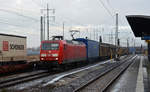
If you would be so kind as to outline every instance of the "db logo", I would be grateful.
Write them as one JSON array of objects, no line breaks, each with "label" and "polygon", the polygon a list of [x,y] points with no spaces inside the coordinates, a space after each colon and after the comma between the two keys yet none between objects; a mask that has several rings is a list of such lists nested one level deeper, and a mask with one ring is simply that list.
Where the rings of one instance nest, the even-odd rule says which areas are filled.
[{"label": "db logo", "polygon": [[8,43],[9,45],[8,41],[3,41],[3,51],[8,51],[9,46]]}]

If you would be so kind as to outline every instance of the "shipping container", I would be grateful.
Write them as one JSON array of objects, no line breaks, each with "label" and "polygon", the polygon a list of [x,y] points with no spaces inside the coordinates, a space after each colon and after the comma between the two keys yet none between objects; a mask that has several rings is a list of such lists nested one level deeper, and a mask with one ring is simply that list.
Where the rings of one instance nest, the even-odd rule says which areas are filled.
[{"label": "shipping container", "polygon": [[105,59],[114,57],[115,51],[115,45],[110,44],[106,43],[100,43],[100,57],[101,59]]},{"label": "shipping container", "polygon": [[80,41],[86,44],[87,54],[87,60],[95,59],[99,58],[99,42],[92,40],[82,38],[78,38],[73,40]]},{"label": "shipping container", "polygon": [[5,34],[0,33],[0,62],[8,62],[12,61],[10,62],[15,61],[13,62],[18,61],[26,61],[26,53],[27,55],[26,50],[26,37],[22,36],[13,35]]}]

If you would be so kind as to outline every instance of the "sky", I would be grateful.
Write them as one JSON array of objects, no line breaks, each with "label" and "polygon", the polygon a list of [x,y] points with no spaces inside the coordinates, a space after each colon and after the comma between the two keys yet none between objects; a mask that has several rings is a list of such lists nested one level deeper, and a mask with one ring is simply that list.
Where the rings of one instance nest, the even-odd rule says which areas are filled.
[{"label": "sky", "polygon": [[[90,39],[99,41],[98,40],[98,36],[103,36],[102,37],[103,42],[114,44],[115,24],[115,16],[117,12],[119,15],[119,33],[120,45],[122,46],[126,46],[127,42],[127,38],[129,41],[129,46],[133,46],[135,42],[136,47],[137,46],[146,45],[146,43],[139,38],[135,38],[133,33],[127,21],[125,16],[128,15],[150,15],[149,6],[150,1],[148,0],[0,0],[0,33],[12,34],[16,35],[27,36],[27,46],[28,48],[32,47],[36,47],[40,46],[40,16],[46,15],[46,11],[43,9],[46,9],[48,2],[50,10],[51,9],[55,9],[55,13],[54,14],[51,10],[49,13],[50,17],[50,37],[56,35],[62,35],[63,31],[63,23],[64,21],[65,29],[65,39],[72,39],[70,35],[70,30],[79,30],[80,32],[75,34],[75,37],[83,37],[85,38],[86,36]],[[55,21],[51,20],[53,15],[55,17]]]}]

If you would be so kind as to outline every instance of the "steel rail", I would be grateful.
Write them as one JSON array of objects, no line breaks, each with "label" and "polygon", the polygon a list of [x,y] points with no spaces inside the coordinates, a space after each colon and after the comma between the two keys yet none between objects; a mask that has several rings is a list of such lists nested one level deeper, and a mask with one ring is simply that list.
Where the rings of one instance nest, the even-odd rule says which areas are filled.
[{"label": "steel rail", "polygon": [[[88,86],[99,79],[104,76],[111,72],[114,70],[118,69],[119,66],[123,65],[124,63],[126,63],[126,66],[123,68],[121,72],[120,72],[116,75],[116,77],[112,79],[115,80],[122,72],[125,71],[125,69],[127,69],[132,62],[131,61],[134,60],[137,57],[136,56],[133,58],[132,59],[130,58],[121,63],[115,66],[114,66],[111,68],[107,68],[106,71],[100,74],[99,76],[97,76],[96,77],[88,81],[87,83],[82,86],[79,87],[75,89],[75,88],[73,92],[81,92],[81,90],[83,90],[84,88],[88,87]],[[106,89],[113,81],[111,81],[107,84],[108,85],[103,88],[103,89],[102,88],[100,92],[102,92],[107,89]],[[125,62],[125,61],[127,61],[127,62]],[[130,60],[128,61],[128,60]]]},{"label": "steel rail", "polygon": [[11,78],[7,80],[0,81],[0,88],[4,88],[16,85],[17,84],[23,83],[29,81],[33,80],[44,77],[50,75],[50,73],[49,73],[45,71],[46,72],[42,71],[44,72],[41,72],[37,73],[39,72],[35,73],[34,72],[30,74],[24,76]]}]

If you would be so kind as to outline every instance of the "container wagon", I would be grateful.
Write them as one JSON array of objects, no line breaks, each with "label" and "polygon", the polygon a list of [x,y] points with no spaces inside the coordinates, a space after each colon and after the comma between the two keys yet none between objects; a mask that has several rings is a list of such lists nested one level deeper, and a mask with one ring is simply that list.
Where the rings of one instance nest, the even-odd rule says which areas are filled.
[{"label": "container wagon", "polygon": [[[19,65],[21,64],[25,64],[26,62],[26,37],[22,36],[13,35],[5,34],[0,33],[0,73],[5,72],[3,71],[7,72],[9,70],[15,70],[15,67],[21,67],[19,68],[23,67]],[[9,69],[10,68],[12,69]]]},{"label": "container wagon", "polygon": [[99,47],[100,52],[99,50],[100,54],[99,55],[101,60],[106,59],[113,58],[115,53],[115,45],[104,43],[100,43],[100,49]]},{"label": "container wagon", "polygon": [[76,41],[82,42],[86,45],[86,49],[87,53],[86,52],[87,59],[88,61],[92,61],[98,59],[99,57],[99,52],[100,54],[99,49],[99,42],[92,40],[82,38],[73,39]]}]

